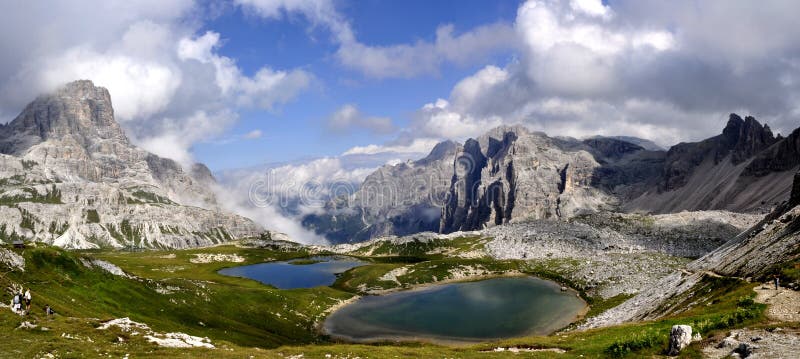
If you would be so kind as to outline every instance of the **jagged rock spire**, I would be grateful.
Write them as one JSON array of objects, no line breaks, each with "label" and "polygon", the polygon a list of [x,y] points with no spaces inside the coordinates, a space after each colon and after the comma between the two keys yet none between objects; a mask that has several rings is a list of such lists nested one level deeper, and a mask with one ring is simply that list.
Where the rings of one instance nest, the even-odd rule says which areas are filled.
[{"label": "jagged rock spire", "polygon": [[736,114],[730,114],[728,123],[723,131],[723,138],[725,142],[725,152],[730,151],[731,155],[731,161],[735,164],[741,163],[775,143],[776,140],[769,126],[762,126],[753,116],[746,116],[744,120]]}]

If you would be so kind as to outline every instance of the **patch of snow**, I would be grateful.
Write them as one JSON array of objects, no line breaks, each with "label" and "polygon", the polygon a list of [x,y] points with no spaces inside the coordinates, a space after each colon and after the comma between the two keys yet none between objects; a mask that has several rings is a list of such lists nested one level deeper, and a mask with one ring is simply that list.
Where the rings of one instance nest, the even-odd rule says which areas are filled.
[{"label": "patch of snow", "polygon": [[25,321],[21,323],[16,329],[33,329],[37,328],[37,325],[29,322],[27,321]]}]

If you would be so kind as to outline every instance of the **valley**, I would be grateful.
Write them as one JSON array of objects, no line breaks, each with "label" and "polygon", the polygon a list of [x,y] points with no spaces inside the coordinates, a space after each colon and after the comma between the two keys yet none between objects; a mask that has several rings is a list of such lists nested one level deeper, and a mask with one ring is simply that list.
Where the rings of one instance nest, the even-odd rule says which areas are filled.
[{"label": "valley", "polygon": [[[629,138],[599,137],[580,139],[550,136],[518,126],[500,126],[463,143],[439,142],[425,159],[385,165],[368,175],[357,191],[333,198],[297,222],[329,240],[330,244],[302,244],[226,207],[227,194],[204,165],[185,166],[134,146],[115,119],[107,89],[79,80],[36,99],[14,121],[0,127],[0,283],[2,296],[0,353],[18,357],[273,357],[277,358],[494,357],[645,357],[666,355],[673,325],[689,325],[696,333],[680,352],[681,356],[725,355],[757,345],[742,333],[762,333],[761,352],[785,352],[786,343],[796,339],[798,304],[793,295],[800,285],[800,187],[798,131],[777,137],[753,118],[731,114],[722,134],[699,142],[679,144],[665,151]],[[29,289],[34,297],[31,313],[19,315],[7,304],[16,293]],[[764,289],[777,275],[785,292],[765,296]],[[47,316],[44,305],[56,312]]]}]

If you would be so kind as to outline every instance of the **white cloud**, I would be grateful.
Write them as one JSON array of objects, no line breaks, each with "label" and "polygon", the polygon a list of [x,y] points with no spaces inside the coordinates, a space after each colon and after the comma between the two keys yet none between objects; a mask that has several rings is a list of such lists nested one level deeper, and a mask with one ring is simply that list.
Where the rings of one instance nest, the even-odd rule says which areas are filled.
[{"label": "white cloud", "polygon": [[394,131],[394,127],[390,118],[382,117],[373,117],[365,116],[355,105],[347,104],[338,109],[328,120],[328,128],[336,132],[344,132],[350,130],[362,128],[374,133],[381,134],[386,134]]},{"label": "white cloud", "polygon": [[384,153],[407,154],[427,154],[440,140],[433,138],[417,138],[406,144],[399,144],[377,145],[373,144],[365,146],[356,146],[344,152],[343,155],[371,155]]},{"label": "white cloud", "polygon": [[607,17],[611,15],[611,11],[609,7],[603,5],[601,0],[571,0],[570,5],[573,10],[592,16],[601,17]]},{"label": "white cloud", "polygon": [[181,82],[180,70],[169,65],[154,61],[144,60],[121,54],[102,54],[87,48],[80,47],[69,50],[61,56],[46,60],[37,76],[42,91],[48,91],[65,83],[79,79],[92,79],[97,86],[106,87],[110,92],[114,106],[116,118],[121,122],[151,117],[167,108],[171,99]]},{"label": "white cloud", "polygon": [[[135,143],[152,152],[175,159],[185,165],[192,162],[191,148],[196,142],[209,141],[222,135],[237,119],[236,111],[244,107],[272,110],[292,100],[311,86],[314,76],[302,69],[277,70],[265,65],[252,76],[244,75],[235,60],[218,54],[223,42],[220,34],[212,31],[196,34],[203,8],[191,1],[143,2],[104,1],[91,5],[77,6],[68,2],[47,5],[34,3],[16,5],[13,11],[0,12],[0,38],[5,46],[0,58],[0,114],[10,121],[24,106],[39,94],[51,91],[64,83],[78,79],[88,79],[110,91],[117,119]],[[47,24],[33,27],[29,24]]]},{"label": "white cloud", "polygon": [[253,77],[244,76],[236,65],[233,59],[219,55],[214,52],[220,45],[220,34],[208,30],[204,35],[193,38],[183,38],[178,42],[177,53],[178,57],[184,61],[194,60],[204,64],[210,64],[214,66],[216,83],[224,95],[228,95],[236,99],[236,105],[250,107],[256,106],[270,111],[276,105],[283,104],[294,98],[302,91],[308,88],[314,76],[302,70],[282,71],[276,71],[268,67],[261,67]]},{"label": "white cloud", "polygon": [[[796,99],[800,97],[800,83],[792,80],[800,59],[800,45],[789,38],[800,33],[800,26],[788,24],[788,14],[800,5],[770,3],[754,11],[759,5],[743,2],[671,2],[669,6],[649,1],[623,1],[605,5],[598,0],[562,2],[530,0],[520,6],[514,26],[519,35],[521,56],[502,68],[490,65],[456,83],[448,99],[423,106],[405,134],[417,134],[422,138],[432,137],[457,139],[477,135],[498,124],[519,124],[554,135],[585,136],[598,134],[639,136],[667,146],[681,141],[702,139],[719,133],[729,112],[752,114],[784,133],[796,127]],[[753,41],[746,31],[753,31],[766,39],[764,43]],[[774,37],[764,33],[763,28],[775,30]],[[752,30],[731,19],[742,19]],[[735,41],[746,41],[737,49]]]},{"label": "white cloud", "polygon": [[262,137],[263,135],[262,131],[258,129],[254,130],[253,130],[243,135],[242,137],[246,139],[257,139]]},{"label": "white cloud", "polygon": [[191,148],[195,143],[206,140],[221,133],[237,120],[237,116],[234,112],[226,110],[211,113],[199,110],[189,116],[181,119],[163,118],[158,124],[154,124],[157,135],[134,139],[144,149],[159,156],[174,159],[186,167],[195,162],[191,152]]}]

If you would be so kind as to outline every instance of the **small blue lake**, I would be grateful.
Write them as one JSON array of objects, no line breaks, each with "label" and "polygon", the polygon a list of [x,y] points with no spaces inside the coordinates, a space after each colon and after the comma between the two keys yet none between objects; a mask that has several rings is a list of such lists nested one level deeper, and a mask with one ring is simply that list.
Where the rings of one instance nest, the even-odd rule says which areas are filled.
[{"label": "small blue lake", "polygon": [[248,278],[281,289],[308,288],[322,286],[330,286],[336,281],[336,275],[352,268],[360,266],[367,263],[349,257],[341,256],[321,256],[308,258],[277,262],[270,262],[222,269],[218,272],[223,275]]}]

